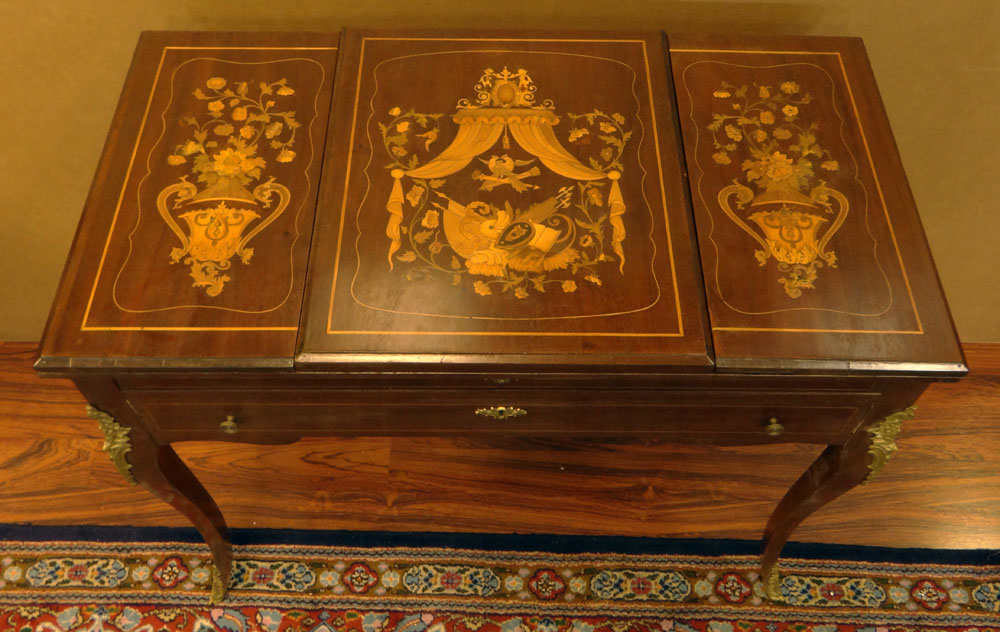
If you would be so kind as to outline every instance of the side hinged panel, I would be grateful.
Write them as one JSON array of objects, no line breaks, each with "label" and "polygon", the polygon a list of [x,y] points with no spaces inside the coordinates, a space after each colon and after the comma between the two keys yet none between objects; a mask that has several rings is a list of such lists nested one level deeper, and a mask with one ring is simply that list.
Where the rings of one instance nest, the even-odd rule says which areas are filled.
[{"label": "side hinged panel", "polygon": [[369,359],[374,362],[437,362],[533,365],[654,364],[711,368],[699,280],[695,269],[690,218],[684,193],[679,140],[675,129],[662,33],[428,33],[348,32],[345,38],[331,150],[320,200],[325,212],[316,225],[300,363],[312,365]]},{"label": "side hinged panel", "polygon": [[56,371],[72,367],[108,368],[129,367],[291,366],[297,332],[340,34],[194,33],[149,32],[141,37],[67,264],[42,345],[38,369]]},{"label": "side hinged panel", "polygon": [[755,38],[670,36],[670,62],[676,92],[717,363],[721,370],[878,370],[957,375],[965,372],[964,360],[872,73],[861,40],[845,38]]}]

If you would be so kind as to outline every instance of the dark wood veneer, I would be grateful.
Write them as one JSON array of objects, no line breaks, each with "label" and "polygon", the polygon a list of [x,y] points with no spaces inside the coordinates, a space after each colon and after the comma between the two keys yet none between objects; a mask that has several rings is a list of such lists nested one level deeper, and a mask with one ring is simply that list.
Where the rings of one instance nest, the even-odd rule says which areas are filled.
[{"label": "dark wood veneer", "polygon": [[[40,369],[205,367],[234,366],[290,367],[297,331],[340,34],[192,33],[146,32],[141,36],[73,246],[41,352]],[[266,202],[250,200],[248,205],[258,217],[247,221],[241,215],[218,215],[219,223],[194,227],[203,220],[184,211],[221,203],[239,207],[233,198],[250,195],[271,178],[290,192],[288,203],[275,191]],[[193,147],[207,147],[206,164],[220,164],[210,157],[228,150],[236,162],[263,159],[242,187],[215,187],[200,178],[206,173],[215,178],[219,171],[196,172],[202,152]],[[205,204],[182,203],[175,193],[163,205],[193,247],[172,263],[172,251],[181,251],[182,242],[158,211],[160,192],[184,180],[206,197]],[[214,278],[230,277],[214,296],[210,285],[196,285],[191,254],[203,247],[198,259],[219,267]],[[294,117],[271,116],[266,122],[251,102],[259,101],[273,113],[294,111]],[[271,148],[271,142],[286,142],[294,131],[294,142],[283,148]],[[235,252],[237,231],[240,238],[252,238]],[[205,230],[204,239],[192,239],[194,230]],[[216,92],[207,83],[225,82]],[[229,257],[214,252],[230,248]],[[258,84],[271,83],[265,92]]]},{"label": "dark wood veneer", "polygon": [[[235,390],[222,393],[194,390],[180,394],[170,391],[127,392],[133,407],[160,434],[181,439],[191,436],[226,440],[219,424],[230,415],[239,423],[239,437],[274,432],[274,418],[285,418],[282,431],[306,435],[339,434],[413,435],[504,434],[609,436],[651,434],[696,436],[709,443],[738,443],[798,441],[832,444],[851,434],[877,396],[872,395],[784,392],[761,393],[754,390],[682,390],[630,391],[625,399],[620,391],[478,389],[458,391],[427,389],[393,389],[391,402],[386,402],[385,390]],[[486,402],[496,406],[523,407],[529,414],[509,419],[488,420],[474,414]],[[765,437],[765,429],[770,418],[778,418],[786,430],[779,436]],[[706,410],[705,401],[716,402]]]},{"label": "dark wood veneer", "polygon": [[[614,357],[614,364],[652,364],[710,371],[711,365],[688,214],[661,33],[395,33],[354,31],[347,33],[337,91],[331,145],[321,196],[329,208],[315,228],[313,277],[306,303],[298,364],[306,368],[358,363],[360,355],[396,362],[475,364],[595,364]],[[503,70],[527,72],[535,101],[511,109],[519,115],[557,117],[553,136],[576,164],[569,169],[601,167],[599,180],[576,180],[556,172],[544,156],[553,147],[539,141],[533,146],[509,129],[455,174],[401,177],[403,231],[431,233],[440,221],[446,229],[426,239],[441,240],[458,276],[402,260],[423,247],[402,233],[399,247],[387,262],[387,205],[394,182],[390,167],[414,158],[422,169],[458,137],[462,118],[484,112],[499,118],[507,111],[491,102],[475,106],[480,78]],[[527,276],[544,284],[544,293],[529,282],[502,291],[497,283],[484,297],[473,283],[492,283],[496,278],[467,272],[462,249],[449,234],[442,195],[469,207],[486,202],[511,213],[551,202],[562,186],[571,189],[564,211],[573,221],[559,231],[577,236],[568,248],[554,247],[543,271],[516,270],[512,261],[526,250],[510,250],[510,277]],[[579,189],[595,181],[592,216],[608,215],[613,187],[620,185],[624,201],[624,263],[612,248],[611,226],[605,221],[602,253],[610,258],[577,272],[574,266],[598,252],[582,243],[600,241],[576,223],[587,219],[575,207],[593,199]],[[398,119],[389,114],[397,109],[437,115],[433,144],[409,142],[392,148],[407,152],[396,164],[380,138],[380,127]],[[538,173],[524,178],[521,192],[504,183],[484,192],[492,158],[507,156],[528,163],[514,171]],[[601,157],[603,129],[612,129],[617,114],[628,137],[618,166]],[[590,123],[572,117],[598,110],[608,116]],[[562,266],[555,256],[572,250],[580,256]],[[425,198],[412,197],[415,187],[430,188]],[[587,130],[577,141],[569,141],[573,129]],[[415,120],[405,119],[392,124],[419,127]],[[614,170],[622,175],[618,181],[603,177]],[[425,209],[440,215],[425,222]]]},{"label": "dark wood veneer", "polygon": [[[128,460],[139,482],[190,518],[210,544],[220,577],[214,597],[224,594],[232,559],[225,521],[211,497],[170,446],[175,442],[201,440],[278,444],[309,435],[439,436],[489,440],[544,437],[553,442],[665,440],[720,444],[818,443],[828,447],[779,503],[764,532],[763,576],[776,579],[778,553],[799,521],[870,476],[872,438],[889,446],[893,432],[880,422],[912,405],[932,380],[958,379],[966,368],[860,43],[849,39],[672,37],[669,58],[660,33],[412,33],[350,32],[340,35],[147,34],[140,43],[40,351],[37,370],[71,378],[89,402],[129,430]],[[277,72],[269,89],[286,98],[310,93],[308,75],[278,72],[286,51],[315,46],[325,79],[314,84],[315,124],[299,128],[316,150],[316,160],[299,166],[276,127],[244,132],[240,83],[226,99],[203,98],[193,88],[223,90],[223,62],[212,62],[180,83],[216,116],[203,127],[228,144],[196,148],[174,138],[159,150],[148,182],[161,201],[186,189],[177,173],[203,174],[208,160],[215,175],[196,187],[230,201],[246,197],[234,184],[237,171],[257,185],[254,156],[268,147],[267,168],[305,203],[290,225],[270,224],[272,242],[257,244],[250,266],[231,256],[230,280],[200,279],[194,263],[216,262],[201,275],[228,273],[222,257],[203,253],[171,264],[168,243],[179,238],[167,219],[190,207],[163,205],[131,235],[112,230],[115,195],[143,185],[129,169],[133,148],[153,144],[134,120],[139,110],[172,112],[153,72],[169,46],[261,47],[252,63]],[[808,208],[836,230],[827,251],[792,232],[766,247],[719,206],[719,192],[743,179],[745,203],[753,210],[775,200],[749,196],[763,172],[785,208],[774,210],[780,220]],[[728,141],[704,151],[699,141],[719,104],[732,103],[742,84],[766,101],[773,94],[804,95],[805,85],[828,80],[821,93],[786,112],[779,102],[765,124],[759,110],[715,126]],[[127,270],[135,300],[183,301],[195,294],[204,309],[182,308],[160,316],[115,313],[103,260]],[[796,129],[798,150],[787,144],[738,158],[741,138],[773,139],[778,115],[787,126],[806,117],[806,106],[818,127]],[[869,317],[832,312],[830,305],[874,305],[887,287],[894,307]],[[261,315],[232,310],[283,293],[283,307]],[[247,219],[220,208],[198,207],[204,226],[221,217],[234,227]],[[292,276],[253,274],[255,266],[272,269],[278,252],[287,252]],[[100,331],[79,326],[85,315],[132,328]],[[801,267],[775,270],[782,239]],[[823,62],[804,67],[797,61],[809,50],[824,53]],[[831,198],[855,211],[842,216],[822,206]],[[686,84],[684,72],[695,63],[708,70]],[[729,299],[741,301],[763,314],[736,313]],[[757,62],[723,67],[736,54]],[[785,292],[777,271],[801,293]],[[260,144],[252,152],[238,139],[243,136]]]},{"label": "dark wood veneer", "polygon": [[[670,58],[682,127],[717,364],[723,370],[762,370],[799,369],[817,363],[831,370],[885,369],[945,376],[964,372],[964,362],[885,114],[861,41],[853,38],[774,38],[687,36],[671,35]],[[734,213],[759,234],[750,215],[777,207],[766,203],[765,183],[779,192],[771,197],[797,200],[776,180],[802,164],[811,170],[792,191],[807,194],[821,184],[843,195],[849,207],[842,224],[834,231],[839,205],[831,202],[831,213],[814,205],[809,212],[823,219],[815,238],[831,235],[825,249],[833,254],[832,263],[819,257],[812,287],[800,287],[796,298],[784,292],[776,255],[760,266],[753,251],[767,251],[725,214],[719,193],[736,181],[754,198]],[[789,203],[789,211],[808,209],[803,203]],[[752,169],[764,176],[751,182]],[[709,126],[722,115],[714,134]]]}]

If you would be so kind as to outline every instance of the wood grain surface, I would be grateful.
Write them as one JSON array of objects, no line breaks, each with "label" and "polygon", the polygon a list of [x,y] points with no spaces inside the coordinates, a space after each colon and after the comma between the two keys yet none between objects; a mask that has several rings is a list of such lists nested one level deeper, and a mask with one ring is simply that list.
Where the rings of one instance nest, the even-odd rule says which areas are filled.
[{"label": "wood grain surface", "polygon": [[228,365],[290,366],[296,339],[340,34],[194,33],[148,32],[140,39],[87,201],[43,343],[41,369],[56,370],[73,366],[210,366],[220,356],[233,358]]},{"label": "wood grain surface", "polygon": [[[575,440],[533,439],[370,438],[310,439],[282,447],[200,442],[176,444],[177,451],[216,499],[231,527],[547,533],[757,538],[778,499],[821,451],[821,447],[790,444],[744,447],[714,447],[647,441],[599,444]],[[972,373],[959,383],[933,384],[920,400],[917,418],[905,424],[896,456],[873,483],[853,490],[808,518],[795,532],[794,540],[911,547],[1000,548],[1000,345],[964,345]],[[126,485],[100,448],[102,439],[95,423],[83,415],[83,399],[67,381],[39,378],[30,368],[37,349],[33,343],[2,343],[0,351],[0,522],[41,524],[190,525],[182,515],[141,488]]]},{"label": "wood grain surface", "polygon": [[694,370],[711,370],[700,279],[697,274],[662,34],[657,31],[594,33],[371,32],[349,31],[345,34],[320,201],[323,213],[316,227],[298,364],[312,368],[360,355],[405,362],[502,363],[505,355],[517,364],[660,364]]},{"label": "wood grain surface", "polygon": [[740,370],[821,365],[828,370],[871,369],[962,374],[964,367],[958,342],[863,44],[852,38],[669,36],[671,65],[686,156],[715,351],[719,368]]}]

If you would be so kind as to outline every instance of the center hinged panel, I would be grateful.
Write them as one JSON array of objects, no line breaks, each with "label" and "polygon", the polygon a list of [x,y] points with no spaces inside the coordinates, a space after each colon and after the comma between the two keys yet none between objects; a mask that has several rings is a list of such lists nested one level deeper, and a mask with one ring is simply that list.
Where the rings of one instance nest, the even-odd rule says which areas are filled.
[{"label": "center hinged panel", "polygon": [[672,107],[660,34],[615,36],[423,37],[349,33],[321,198],[300,362],[323,362],[354,355],[520,355],[547,362],[592,362],[593,355],[613,354],[667,364],[710,366],[692,257],[689,213],[682,191],[679,145],[669,113]]}]

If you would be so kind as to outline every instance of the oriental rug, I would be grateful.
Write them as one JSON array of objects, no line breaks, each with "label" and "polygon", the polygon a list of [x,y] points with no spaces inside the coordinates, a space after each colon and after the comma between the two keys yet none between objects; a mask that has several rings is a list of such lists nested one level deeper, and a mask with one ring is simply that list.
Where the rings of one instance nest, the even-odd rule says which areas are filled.
[{"label": "oriental rug", "polygon": [[23,632],[624,632],[892,632],[911,630],[1000,632],[1000,553],[987,551],[948,551],[789,544],[781,561],[781,603],[768,600],[756,564],[757,542],[723,540],[670,540],[635,538],[234,530],[234,572],[228,599],[210,607],[211,563],[207,548],[192,529],[161,529],[32,527],[0,525],[0,630]]}]

